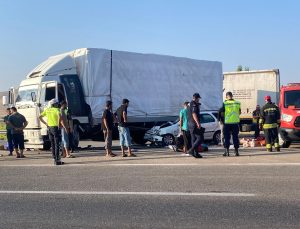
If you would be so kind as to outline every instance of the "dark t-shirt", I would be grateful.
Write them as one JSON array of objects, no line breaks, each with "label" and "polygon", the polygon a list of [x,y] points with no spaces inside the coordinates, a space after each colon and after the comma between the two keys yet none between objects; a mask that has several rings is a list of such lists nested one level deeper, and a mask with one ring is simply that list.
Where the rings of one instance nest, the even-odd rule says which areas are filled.
[{"label": "dark t-shirt", "polygon": [[124,122],[123,113],[124,112],[125,112],[127,116],[127,107],[125,105],[121,105],[117,110],[116,113],[118,120],[118,125],[122,127],[126,127],[128,125]]},{"label": "dark t-shirt", "polygon": [[196,123],[193,118],[192,114],[195,113],[197,116],[200,123],[200,105],[202,104],[198,103],[194,102],[196,101],[191,101],[190,104],[188,111],[188,125],[189,129],[192,129],[196,127],[197,126]]},{"label": "dark t-shirt", "polygon": [[11,130],[11,126],[8,124],[7,123],[8,119],[9,120],[10,115],[7,115],[3,118],[6,125],[6,130]]},{"label": "dark t-shirt", "polygon": [[113,116],[112,112],[108,109],[105,109],[102,116],[102,129],[104,129],[105,131],[106,128],[104,124],[104,119],[106,119],[108,128],[110,130],[114,129],[113,128]]},{"label": "dark t-shirt", "polygon": [[[11,115],[8,119],[8,120],[14,127],[18,128],[22,128],[24,124],[26,121],[25,117],[21,114],[19,113],[15,113]],[[23,130],[15,130],[13,127],[12,130],[12,134],[22,134],[23,132]]]}]

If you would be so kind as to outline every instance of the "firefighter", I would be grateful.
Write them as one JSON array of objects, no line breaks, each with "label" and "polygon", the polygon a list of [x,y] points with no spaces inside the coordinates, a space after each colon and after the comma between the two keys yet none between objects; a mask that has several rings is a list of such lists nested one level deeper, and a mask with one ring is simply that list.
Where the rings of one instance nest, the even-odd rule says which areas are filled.
[{"label": "firefighter", "polygon": [[271,98],[268,94],[266,97],[265,95],[265,100],[266,104],[262,107],[260,114],[260,118],[259,122],[261,131],[262,130],[264,130],[264,134],[266,139],[266,147],[268,152],[272,152],[272,145],[274,144],[276,151],[280,151],[278,133],[278,128],[280,125],[280,113],[278,108],[273,102],[272,104]]},{"label": "firefighter", "polygon": [[239,151],[238,153],[239,145],[239,136],[238,138],[239,131],[240,115],[241,113],[240,102],[233,99],[233,95],[232,92],[227,92],[226,95],[226,99],[223,104],[223,106],[220,110],[221,113],[224,114],[224,144],[225,152],[222,156],[229,156],[230,139],[232,134],[232,136],[235,150],[235,155],[239,157]]}]

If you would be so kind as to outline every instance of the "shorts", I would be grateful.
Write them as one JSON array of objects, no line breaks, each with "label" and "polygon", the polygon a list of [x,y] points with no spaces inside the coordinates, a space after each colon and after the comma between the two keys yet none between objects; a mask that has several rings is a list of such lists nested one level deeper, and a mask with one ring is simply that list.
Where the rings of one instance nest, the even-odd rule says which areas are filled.
[{"label": "shorts", "polygon": [[62,140],[62,144],[65,148],[69,148],[69,134],[65,131],[66,130],[62,128],[61,131]]},{"label": "shorts", "polygon": [[12,136],[14,148],[17,149],[24,150],[25,146],[24,148],[24,134],[13,134]]},{"label": "shorts", "polygon": [[111,150],[112,148],[112,132],[111,130],[107,131],[109,130],[103,130],[105,142],[105,149],[107,150]]},{"label": "shorts", "polygon": [[130,147],[131,145],[131,140],[130,131],[128,127],[122,127],[118,126],[119,136],[120,141],[120,145],[123,146]]}]

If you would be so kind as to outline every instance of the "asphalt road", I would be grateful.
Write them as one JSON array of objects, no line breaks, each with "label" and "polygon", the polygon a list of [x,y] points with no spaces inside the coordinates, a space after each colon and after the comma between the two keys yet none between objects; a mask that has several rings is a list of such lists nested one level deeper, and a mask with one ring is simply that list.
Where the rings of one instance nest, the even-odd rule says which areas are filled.
[{"label": "asphalt road", "polygon": [[1,228],[300,228],[300,166],[296,164],[257,164],[253,165],[225,164],[175,164],[171,165],[161,164],[111,164],[96,166],[63,166],[59,167],[51,166],[0,166],[0,208]]}]

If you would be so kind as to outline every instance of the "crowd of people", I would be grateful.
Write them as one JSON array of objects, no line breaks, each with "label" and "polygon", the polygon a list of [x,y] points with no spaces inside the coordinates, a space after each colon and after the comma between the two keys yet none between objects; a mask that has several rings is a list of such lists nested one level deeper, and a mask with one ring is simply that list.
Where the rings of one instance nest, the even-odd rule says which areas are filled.
[{"label": "crowd of people", "polygon": [[[74,149],[73,138],[73,125],[72,118],[68,110],[67,102],[59,103],[56,99],[52,99],[49,103],[49,105],[41,114],[39,118],[41,122],[47,126],[52,153],[55,165],[64,165],[60,157],[74,158],[72,153]],[[123,99],[121,106],[113,114],[112,107],[112,101],[107,101],[102,116],[101,128],[102,128],[105,141],[105,149],[107,158],[118,156],[112,152],[112,135],[115,124],[117,123],[122,157],[136,157],[131,148],[131,138],[128,126],[127,110],[129,103],[129,99]],[[203,143],[205,130],[201,125],[200,115],[201,97],[199,93],[195,93],[191,102],[184,102],[183,107],[179,114],[180,120],[180,128],[184,143],[183,152],[196,158],[200,158],[204,157],[199,153],[199,146]],[[225,101],[219,111],[218,119],[220,124],[221,134],[221,141],[225,150],[223,156],[229,156],[229,150],[232,137],[235,155],[239,157],[239,129],[241,109],[241,104],[233,98],[232,92],[227,92]],[[258,105],[253,113],[253,119],[256,124],[255,135],[256,139],[259,135],[260,131],[264,130],[266,141],[266,147],[268,151],[272,151],[272,144],[278,152],[280,150],[278,136],[278,128],[280,125],[280,113],[278,108],[271,100],[270,96],[265,97],[266,104],[261,109]],[[25,158],[24,151],[24,135],[23,130],[27,127],[28,123],[24,116],[17,112],[16,107],[7,108],[7,114],[4,118],[6,125],[9,156],[12,156],[14,151],[17,158]],[[127,147],[127,152],[124,151]]]}]

